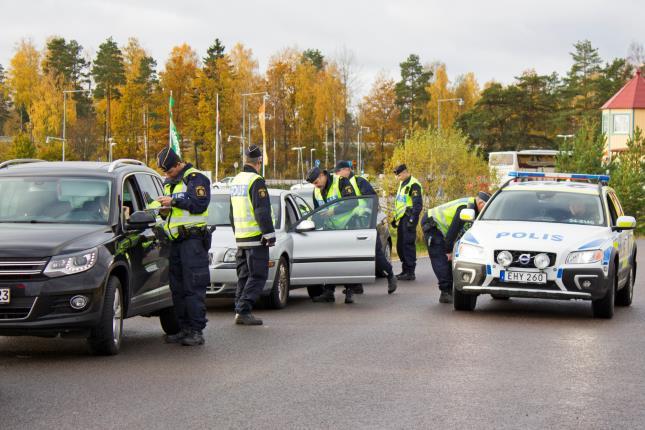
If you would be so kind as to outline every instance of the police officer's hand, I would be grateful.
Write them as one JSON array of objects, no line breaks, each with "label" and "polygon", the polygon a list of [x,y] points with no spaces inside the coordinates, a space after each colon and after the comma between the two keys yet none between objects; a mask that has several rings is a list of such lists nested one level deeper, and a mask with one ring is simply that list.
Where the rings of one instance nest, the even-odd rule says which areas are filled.
[{"label": "police officer's hand", "polygon": [[448,261],[451,261],[452,259],[452,253],[447,253],[446,256]]},{"label": "police officer's hand", "polygon": [[167,196],[161,196],[157,198],[157,201],[164,207],[169,207],[171,206],[172,198],[173,197]]}]

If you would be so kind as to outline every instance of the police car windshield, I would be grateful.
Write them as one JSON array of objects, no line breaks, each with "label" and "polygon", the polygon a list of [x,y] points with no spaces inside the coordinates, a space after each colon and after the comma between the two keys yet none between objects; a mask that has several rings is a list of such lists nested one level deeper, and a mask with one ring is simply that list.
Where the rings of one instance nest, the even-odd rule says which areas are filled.
[{"label": "police car windshield", "polygon": [[[208,224],[218,226],[230,226],[230,194],[212,194],[208,210],[209,213],[208,218]],[[279,196],[270,196],[270,198],[274,219],[274,228],[278,229],[280,224],[281,208]]]},{"label": "police car windshield", "polygon": [[108,224],[111,204],[111,181],[83,178],[33,177],[11,177],[0,179],[0,222],[13,223],[52,223],[75,224]]},{"label": "police car windshield", "polygon": [[597,226],[604,225],[604,217],[600,199],[598,195],[567,192],[555,191],[521,190],[508,190],[500,193],[490,204],[482,215],[481,220],[498,221],[521,221],[592,225]]}]

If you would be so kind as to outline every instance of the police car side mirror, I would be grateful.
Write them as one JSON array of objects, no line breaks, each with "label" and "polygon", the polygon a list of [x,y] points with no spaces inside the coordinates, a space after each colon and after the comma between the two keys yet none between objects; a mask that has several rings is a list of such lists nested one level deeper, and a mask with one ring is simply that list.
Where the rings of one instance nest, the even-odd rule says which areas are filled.
[{"label": "police car side mirror", "polygon": [[305,220],[304,220],[297,225],[296,227],[296,231],[299,232],[306,232],[315,230],[315,223],[309,219]]},{"label": "police car side mirror", "polygon": [[470,222],[474,221],[475,217],[475,211],[472,209],[463,209],[460,213],[460,218],[462,221],[466,221]]},{"label": "police car side mirror", "polygon": [[126,223],[126,230],[132,231],[139,230],[144,230],[155,225],[156,223],[156,219],[154,213],[150,211],[137,211],[132,214],[129,218]]},{"label": "police car side mirror", "polygon": [[612,231],[614,231],[633,230],[636,226],[636,221],[634,217],[630,216],[620,216],[617,220],[615,226],[612,226]]}]

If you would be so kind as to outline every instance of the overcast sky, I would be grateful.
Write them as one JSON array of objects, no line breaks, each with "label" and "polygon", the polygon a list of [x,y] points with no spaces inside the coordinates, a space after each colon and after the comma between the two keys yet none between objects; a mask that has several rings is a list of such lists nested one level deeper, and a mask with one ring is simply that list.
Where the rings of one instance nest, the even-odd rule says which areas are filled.
[{"label": "overcast sky", "polygon": [[76,40],[93,55],[100,43],[111,35],[120,44],[125,44],[128,37],[136,36],[162,67],[172,47],[183,42],[190,44],[201,58],[214,39],[219,37],[228,49],[237,41],[252,49],[263,72],[271,55],[284,47],[318,48],[328,57],[335,57],[343,48],[353,52],[360,79],[359,94],[367,91],[374,77],[380,70],[398,79],[398,64],[411,53],[419,54],[424,63],[446,62],[450,78],[472,70],[481,84],[492,79],[506,83],[526,69],[535,68],[539,73],[564,72],[569,68],[572,43],[589,38],[604,60],[626,56],[630,42],[645,43],[645,9],[643,3],[635,0],[610,1],[588,0],[543,0],[539,1],[469,0],[420,1],[408,0],[282,0],[264,1],[254,0],[206,1],[184,0],[2,0],[0,26],[0,63],[7,67],[17,42],[23,38],[31,38],[40,49],[48,36],[57,35]]}]

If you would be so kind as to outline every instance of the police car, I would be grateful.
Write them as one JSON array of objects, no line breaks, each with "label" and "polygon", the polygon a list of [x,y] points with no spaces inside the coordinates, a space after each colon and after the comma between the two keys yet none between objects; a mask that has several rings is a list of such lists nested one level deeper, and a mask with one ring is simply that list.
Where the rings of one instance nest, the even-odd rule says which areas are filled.
[{"label": "police car", "polygon": [[[615,305],[626,306],[631,305],[636,274],[636,246],[633,231],[637,222],[632,216],[625,216],[615,192],[607,184],[609,176],[599,175],[517,172],[510,172],[512,178],[490,200],[477,219],[456,245],[453,262],[454,309],[471,311],[475,308],[478,294],[490,294],[495,298],[521,297],[551,299],[579,299],[591,301],[593,314],[596,318],[612,318]],[[473,210],[468,209],[461,212],[462,220],[472,221],[475,215]]]}]

